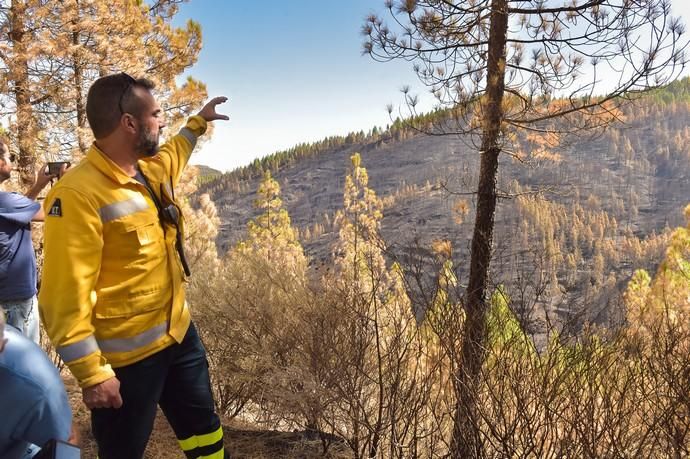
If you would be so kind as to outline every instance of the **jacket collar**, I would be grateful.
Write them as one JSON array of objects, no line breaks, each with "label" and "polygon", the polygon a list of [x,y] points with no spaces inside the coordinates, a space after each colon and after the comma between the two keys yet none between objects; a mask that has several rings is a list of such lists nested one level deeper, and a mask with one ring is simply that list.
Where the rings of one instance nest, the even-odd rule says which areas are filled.
[{"label": "jacket collar", "polygon": [[102,151],[98,148],[94,142],[88,151],[86,156],[87,160],[95,166],[101,172],[108,177],[122,185],[129,183],[137,183],[135,179],[129,176],[115,163]]}]

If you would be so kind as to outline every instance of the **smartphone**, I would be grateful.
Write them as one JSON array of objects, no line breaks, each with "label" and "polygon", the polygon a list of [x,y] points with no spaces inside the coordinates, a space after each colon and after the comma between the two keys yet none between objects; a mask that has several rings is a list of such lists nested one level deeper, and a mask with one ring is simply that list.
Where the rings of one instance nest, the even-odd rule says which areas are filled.
[{"label": "smartphone", "polygon": [[68,167],[72,164],[68,161],[58,161],[56,162],[48,162],[48,175],[52,175],[57,176],[59,173],[63,165],[65,165]]},{"label": "smartphone", "polygon": [[67,442],[53,439],[47,442],[36,456],[34,456],[34,459],[80,459],[80,448]]}]

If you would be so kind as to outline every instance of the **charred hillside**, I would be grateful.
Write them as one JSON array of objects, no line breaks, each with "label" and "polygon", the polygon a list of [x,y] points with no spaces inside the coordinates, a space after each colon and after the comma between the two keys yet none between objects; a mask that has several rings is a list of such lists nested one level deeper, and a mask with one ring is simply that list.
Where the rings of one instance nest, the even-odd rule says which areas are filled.
[{"label": "charred hillside", "polygon": [[[677,83],[628,107],[624,113],[625,121],[594,137],[584,137],[552,148],[542,139],[523,137],[518,143],[527,156],[518,159],[508,154],[501,155],[499,188],[503,193],[497,212],[492,278],[494,283],[506,285],[524,325],[536,333],[549,321],[579,328],[584,322],[611,323],[622,319],[616,298],[635,268],[653,269],[662,256],[668,228],[685,224],[682,213],[690,195],[690,104],[688,79]],[[270,169],[282,188],[282,197],[316,273],[330,265],[330,247],[336,236],[335,217],[342,204],[343,185],[351,154],[359,151],[370,178],[370,185],[385,202],[382,232],[393,258],[407,261],[431,258],[431,245],[436,240],[450,240],[461,284],[465,278],[474,213],[473,193],[476,189],[478,154],[466,137],[424,135],[408,129],[399,120],[387,129],[330,138],[313,145],[302,145],[255,162],[252,166],[235,171],[203,185],[199,190],[210,194],[218,209],[223,225],[216,244],[223,253],[242,238],[247,221],[259,213],[253,206],[261,169]],[[415,120],[431,126],[440,112]]]}]

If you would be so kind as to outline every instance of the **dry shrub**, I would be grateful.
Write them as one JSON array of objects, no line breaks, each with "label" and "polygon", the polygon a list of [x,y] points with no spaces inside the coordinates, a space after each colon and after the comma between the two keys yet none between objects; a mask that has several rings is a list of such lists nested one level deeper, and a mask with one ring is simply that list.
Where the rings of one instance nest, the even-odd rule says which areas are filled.
[{"label": "dry shrub", "polygon": [[[368,186],[358,157],[353,157],[353,174],[347,179],[345,210],[338,215],[339,241],[336,261],[323,279],[309,279],[304,258],[275,195],[275,184],[265,188],[267,213],[250,226],[251,237],[190,286],[190,298],[206,306],[195,311],[208,352],[214,389],[222,413],[229,417],[240,416],[271,429],[301,429],[321,442],[324,456],[334,441],[347,444],[354,458],[447,458],[456,413],[461,413],[480,435],[476,458],[531,457],[549,458],[687,457],[690,453],[690,330],[687,311],[690,229],[674,232],[667,258],[655,280],[638,273],[626,296],[630,323],[617,331],[585,326],[576,338],[565,338],[552,330],[544,348],[538,351],[516,317],[510,293],[499,287],[488,301],[487,327],[481,375],[470,388],[461,385],[470,378],[458,378],[464,317],[463,298],[446,249],[440,251],[439,274],[420,296],[429,299],[423,320],[415,317],[400,265],[388,266],[379,234],[380,204]],[[478,404],[465,408],[457,395],[468,390],[476,391]]]},{"label": "dry shrub", "polygon": [[[434,318],[434,327],[398,312],[387,317],[383,305],[374,300],[379,281],[369,295],[355,294],[331,279],[326,288],[294,283],[294,276],[258,258],[244,256],[241,264],[226,267],[217,295],[211,288],[206,295],[209,308],[200,320],[209,354],[216,394],[223,413],[232,416],[239,414],[268,428],[303,429],[321,438],[325,452],[339,436],[348,444],[354,457],[419,458],[446,457],[454,405],[451,348],[445,340],[458,338],[446,328],[459,326],[450,309]],[[489,325],[489,344],[479,390],[481,402],[473,420],[480,428],[483,452],[477,457],[682,457],[688,454],[690,363],[688,357],[690,335],[686,329],[661,320],[656,323],[653,334],[641,336],[628,329],[614,332],[588,327],[575,342],[553,335],[545,349],[538,353],[511,312],[509,295],[499,291],[493,297]]]}]

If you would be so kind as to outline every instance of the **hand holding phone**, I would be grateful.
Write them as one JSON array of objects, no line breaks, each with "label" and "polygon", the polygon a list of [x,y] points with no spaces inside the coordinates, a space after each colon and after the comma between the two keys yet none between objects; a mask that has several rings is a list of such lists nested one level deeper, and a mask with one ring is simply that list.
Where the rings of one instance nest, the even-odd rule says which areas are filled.
[{"label": "hand holding phone", "polygon": [[66,170],[67,167],[68,169],[71,164],[69,161],[58,161],[54,162],[48,162],[48,170],[47,175],[49,175],[54,176],[59,178],[59,176],[64,164]]}]

